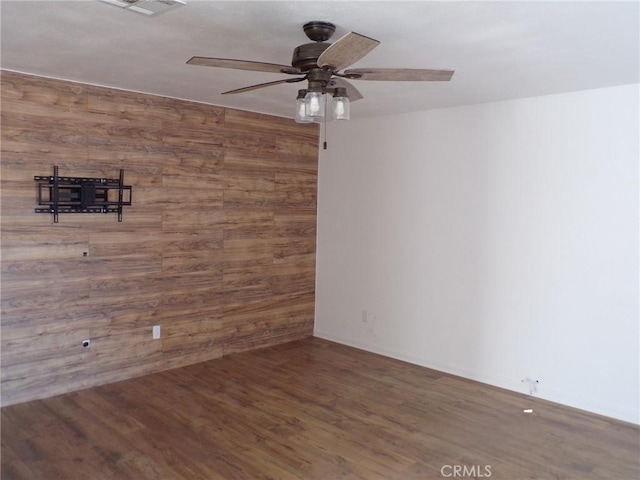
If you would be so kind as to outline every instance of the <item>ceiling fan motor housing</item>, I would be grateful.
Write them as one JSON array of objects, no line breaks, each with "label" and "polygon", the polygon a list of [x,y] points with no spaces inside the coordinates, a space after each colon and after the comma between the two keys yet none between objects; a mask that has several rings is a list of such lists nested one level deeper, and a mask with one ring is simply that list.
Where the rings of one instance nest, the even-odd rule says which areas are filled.
[{"label": "ceiling fan motor housing", "polygon": [[295,48],[293,54],[291,65],[294,67],[298,68],[302,71],[307,71],[317,67],[317,61],[320,55],[332,44],[329,43],[315,42],[301,45]]},{"label": "ceiling fan motor housing", "polygon": [[295,48],[292,59],[292,66],[298,68],[302,71],[308,71],[317,67],[317,61],[323,51],[331,45],[325,42],[332,36],[336,29],[335,25],[329,22],[321,21],[312,21],[304,24],[303,29],[307,37],[314,42],[301,45]]}]

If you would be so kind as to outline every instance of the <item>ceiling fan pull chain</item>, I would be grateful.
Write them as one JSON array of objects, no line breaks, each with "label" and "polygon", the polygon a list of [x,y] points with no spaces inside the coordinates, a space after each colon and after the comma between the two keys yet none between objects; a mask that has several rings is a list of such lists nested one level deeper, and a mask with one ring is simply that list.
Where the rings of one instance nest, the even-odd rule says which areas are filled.
[{"label": "ceiling fan pull chain", "polygon": [[323,118],[323,124],[324,122],[323,130],[323,135],[324,139],[323,144],[323,149],[326,150],[327,148],[327,143],[326,139],[327,131],[327,111],[328,113],[327,104],[327,95],[329,94],[325,94],[325,99],[324,97],[325,103],[325,115]]}]

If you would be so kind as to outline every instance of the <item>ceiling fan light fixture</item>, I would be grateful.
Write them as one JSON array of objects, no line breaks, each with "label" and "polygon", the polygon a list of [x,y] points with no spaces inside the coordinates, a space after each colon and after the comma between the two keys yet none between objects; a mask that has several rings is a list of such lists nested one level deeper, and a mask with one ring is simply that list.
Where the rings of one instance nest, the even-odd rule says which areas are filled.
[{"label": "ceiling fan light fixture", "polygon": [[295,121],[298,123],[310,123],[314,120],[306,115],[306,110],[305,97],[308,90],[302,89],[298,91],[298,95],[296,101]]},{"label": "ceiling fan light fixture", "polygon": [[350,101],[348,97],[346,92],[346,88],[338,87],[333,95],[332,108],[332,120],[350,120]]},{"label": "ceiling fan light fixture", "polygon": [[305,116],[313,120],[320,119],[324,118],[325,114],[325,100],[324,93],[320,91],[311,90],[306,93],[304,98],[305,110]]}]

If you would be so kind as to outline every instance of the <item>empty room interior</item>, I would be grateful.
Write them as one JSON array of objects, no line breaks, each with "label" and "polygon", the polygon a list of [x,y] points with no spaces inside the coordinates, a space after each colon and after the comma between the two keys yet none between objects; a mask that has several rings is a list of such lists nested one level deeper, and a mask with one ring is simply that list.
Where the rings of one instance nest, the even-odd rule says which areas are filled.
[{"label": "empty room interior", "polygon": [[640,2],[622,2],[89,0],[83,1],[0,1],[1,158],[1,479],[6,480],[226,479],[391,480],[466,478],[631,480],[640,478],[640,315],[639,310]]}]

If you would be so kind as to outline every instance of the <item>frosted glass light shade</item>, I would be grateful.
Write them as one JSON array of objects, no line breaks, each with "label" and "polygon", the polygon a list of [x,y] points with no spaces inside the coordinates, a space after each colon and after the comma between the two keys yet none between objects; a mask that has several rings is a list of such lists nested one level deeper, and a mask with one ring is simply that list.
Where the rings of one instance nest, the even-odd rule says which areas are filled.
[{"label": "frosted glass light shade", "polygon": [[298,123],[308,123],[312,122],[312,119],[306,115],[306,106],[305,102],[304,97],[296,99],[296,104],[295,121]]},{"label": "frosted glass light shade", "polygon": [[307,93],[304,99],[305,105],[305,109],[306,117],[312,119],[317,119],[324,118],[325,112],[324,98],[322,92],[314,92],[312,91]]},{"label": "frosted glass light shade", "polygon": [[333,98],[332,109],[332,116],[333,120],[350,120],[350,99],[346,96],[336,96]]}]

